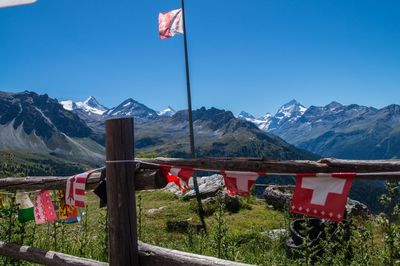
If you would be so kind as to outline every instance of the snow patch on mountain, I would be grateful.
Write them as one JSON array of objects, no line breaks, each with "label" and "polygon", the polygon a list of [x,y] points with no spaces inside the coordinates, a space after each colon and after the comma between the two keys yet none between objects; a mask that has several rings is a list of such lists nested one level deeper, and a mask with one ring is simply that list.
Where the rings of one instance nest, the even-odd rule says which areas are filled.
[{"label": "snow patch on mountain", "polygon": [[175,111],[172,107],[168,106],[167,108],[161,111],[160,111],[156,113],[160,116],[166,116],[171,117],[176,113],[176,109]]},{"label": "snow patch on mountain", "polygon": [[77,102],[74,102],[70,100],[60,101],[60,105],[61,103],[65,109],[71,111],[79,109],[84,111],[85,112],[90,115],[102,115],[109,109],[99,103],[93,96],[91,96],[81,103],[81,101]]}]

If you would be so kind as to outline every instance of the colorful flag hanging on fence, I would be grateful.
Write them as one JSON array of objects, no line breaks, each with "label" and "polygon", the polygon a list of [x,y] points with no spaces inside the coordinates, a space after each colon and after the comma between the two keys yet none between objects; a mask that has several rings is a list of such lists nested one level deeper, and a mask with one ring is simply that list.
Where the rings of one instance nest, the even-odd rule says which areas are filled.
[{"label": "colorful flag hanging on fence", "polygon": [[177,33],[179,33],[184,34],[183,25],[182,9],[175,9],[177,10],[173,10],[166,13],[159,13],[158,21],[159,23],[159,34],[161,39],[164,39],[172,37]]},{"label": "colorful flag hanging on fence", "polygon": [[0,0],[0,8],[14,6],[20,5],[31,4],[36,2],[36,0]]},{"label": "colorful flag hanging on fence", "polygon": [[52,202],[50,192],[46,190],[43,190],[36,194],[34,206],[34,212],[35,220],[36,224],[41,224],[43,223],[57,220],[57,216]]},{"label": "colorful flag hanging on fence", "polygon": [[353,177],[357,175],[354,173],[340,173],[336,174],[298,174],[295,189],[292,197],[291,212],[312,216],[335,221],[342,221],[343,218],[348,195],[351,188]]},{"label": "colorful flag hanging on fence", "polygon": [[65,200],[65,204],[79,207],[85,207],[85,187],[87,179],[91,173],[87,172],[80,174],[68,178],[66,186],[66,191]]},{"label": "colorful flag hanging on fence", "polygon": [[7,209],[10,205],[10,199],[9,199],[8,195],[1,192],[0,193],[0,209]]},{"label": "colorful flag hanging on fence", "polygon": [[250,172],[228,171],[222,171],[222,175],[224,176],[224,180],[228,195],[232,196],[236,195],[243,196],[248,196],[250,193],[250,188],[252,187],[256,180],[260,175],[259,173],[254,172]]},{"label": "colorful flag hanging on fence", "polygon": [[16,195],[15,201],[18,206],[18,220],[23,223],[28,221],[35,220],[34,211],[34,206],[32,202],[29,197],[28,193],[21,192],[17,192]]},{"label": "colorful flag hanging on fence", "polygon": [[63,220],[71,218],[76,218],[78,215],[78,209],[76,206],[70,205],[65,204],[65,191],[63,190],[58,190],[57,192],[56,190],[57,200],[57,208],[58,218],[61,220]]},{"label": "colorful flag hanging on fence", "polygon": [[188,189],[188,185],[190,177],[192,177],[194,173],[194,169],[190,168],[182,168],[165,165],[161,165],[160,167],[164,175],[169,183],[175,183],[180,189],[184,191],[184,190]]}]

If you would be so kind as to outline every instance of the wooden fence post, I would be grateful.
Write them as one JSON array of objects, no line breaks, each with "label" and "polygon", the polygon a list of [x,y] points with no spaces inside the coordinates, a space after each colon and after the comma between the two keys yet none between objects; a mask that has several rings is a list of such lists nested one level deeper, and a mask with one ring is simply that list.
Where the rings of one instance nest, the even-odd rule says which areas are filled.
[{"label": "wooden fence post", "polygon": [[132,161],[134,156],[133,118],[108,119],[105,124],[106,134],[106,159],[107,195],[108,215],[109,227],[108,231],[109,237],[109,261],[111,266],[130,265],[139,265],[138,260],[138,247],[137,232],[136,209],[135,188],[134,181],[135,165]]}]

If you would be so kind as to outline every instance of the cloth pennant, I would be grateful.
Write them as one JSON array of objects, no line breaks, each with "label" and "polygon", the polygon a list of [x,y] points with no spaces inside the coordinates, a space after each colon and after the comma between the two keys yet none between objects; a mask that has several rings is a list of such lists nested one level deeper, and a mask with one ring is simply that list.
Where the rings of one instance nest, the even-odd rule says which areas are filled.
[{"label": "cloth pennant", "polygon": [[106,169],[103,169],[101,172],[100,181],[96,188],[92,191],[99,197],[100,201],[100,208],[107,206],[107,192],[106,173]]},{"label": "cloth pennant", "polygon": [[28,193],[18,192],[17,191],[15,200],[18,207],[18,220],[23,223],[26,222],[30,221],[35,219],[34,212],[34,206],[30,198]]},{"label": "cloth pennant", "polygon": [[57,209],[58,219],[60,220],[64,220],[72,218],[76,218],[78,215],[78,209],[76,206],[70,205],[65,204],[65,191],[63,190],[57,190],[56,194],[57,196]]},{"label": "cloth pennant", "polygon": [[356,173],[339,173],[335,174],[298,174],[297,177],[295,189],[293,195],[291,207],[291,212],[325,219],[335,221],[342,221],[344,216],[345,206],[347,202],[347,198],[351,188],[353,178],[356,176]]},{"label": "cloth pennant", "polygon": [[0,209],[8,209],[10,206],[10,199],[7,194],[4,194],[0,192]]},{"label": "cloth pennant", "polygon": [[250,172],[228,171],[222,171],[222,175],[224,176],[224,180],[228,195],[231,196],[237,195],[242,196],[248,196],[250,193],[250,189],[260,175],[260,173],[254,172]]},{"label": "cloth pennant", "polygon": [[182,9],[175,9],[177,10],[173,10],[166,13],[159,13],[158,21],[159,23],[159,35],[161,39],[164,39],[172,37],[177,33],[179,33],[184,34],[183,25],[183,14]]},{"label": "cloth pennant", "polygon": [[57,220],[57,216],[52,202],[50,192],[46,190],[42,190],[36,194],[34,206],[34,212],[35,220],[36,224],[41,224],[43,223]]},{"label": "cloth pennant", "polygon": [[187,190],[188,189],[188,185],[189,179],[193,176],[194,172],[194,168],[183,168],[175,167],[167,165],[161,165],[160,167],[164,175],[169,183],[174,183],[183,191]]},{"label": "cloth pennant", "polygon": [[86,172],[73,176],[72,176],[67,179],[66,188],[65,202],[68,206],[69,205],[80,207],[85,207],[85,188],[87,179],[91,174],[93,172]]},{"label": "cloth pennant", "polygon": [[15,6],[19,5],[23,5],[35,3],[38,0],[0,0],[0,8]]}]

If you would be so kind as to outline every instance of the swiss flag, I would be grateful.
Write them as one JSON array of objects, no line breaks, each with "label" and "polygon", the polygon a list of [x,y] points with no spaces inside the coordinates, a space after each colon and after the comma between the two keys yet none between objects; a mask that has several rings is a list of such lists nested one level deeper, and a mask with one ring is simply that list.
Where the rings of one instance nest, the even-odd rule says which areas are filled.
[{"label": "swiss flag", "polygon": [[228,195],[232,196],[235,195],[244,196],[248,196],[250,193],[250,189],[253,185],[258,177],[259,177],[259,173],[254,172],[250,172],[228,171],[222,171],[222,175],[224,176],[224,180]]},{"label": "swiss flag", "polygon": [[194,173],[194,169],[192,168],[185,168],[175,167],[167,165],[161,165],[160,167],[164,175],[169,183],[173,182],[174,183],[183,191],[187,189],[188,187],[187,185],[189,181],[190,177],[192,177]]},{"label": "swiss flag", "polygon": [[177,10],[173,10],[166,13],[159,13],[158,21],[159,23],[159,34],[161,39],[164,39],[172,37],[177,33],[179,33],[184,34],[183,25],[182,9],[175,9]]},{"label": "swiss flag", "polygon": [[355,173],[335,173],[331,174],[298,174],[295,188],[292,199],[291,212],[307,215],[334,221],[342,221],[347,201],[347,198],[351,188],[352,180],[356,175]]}]

